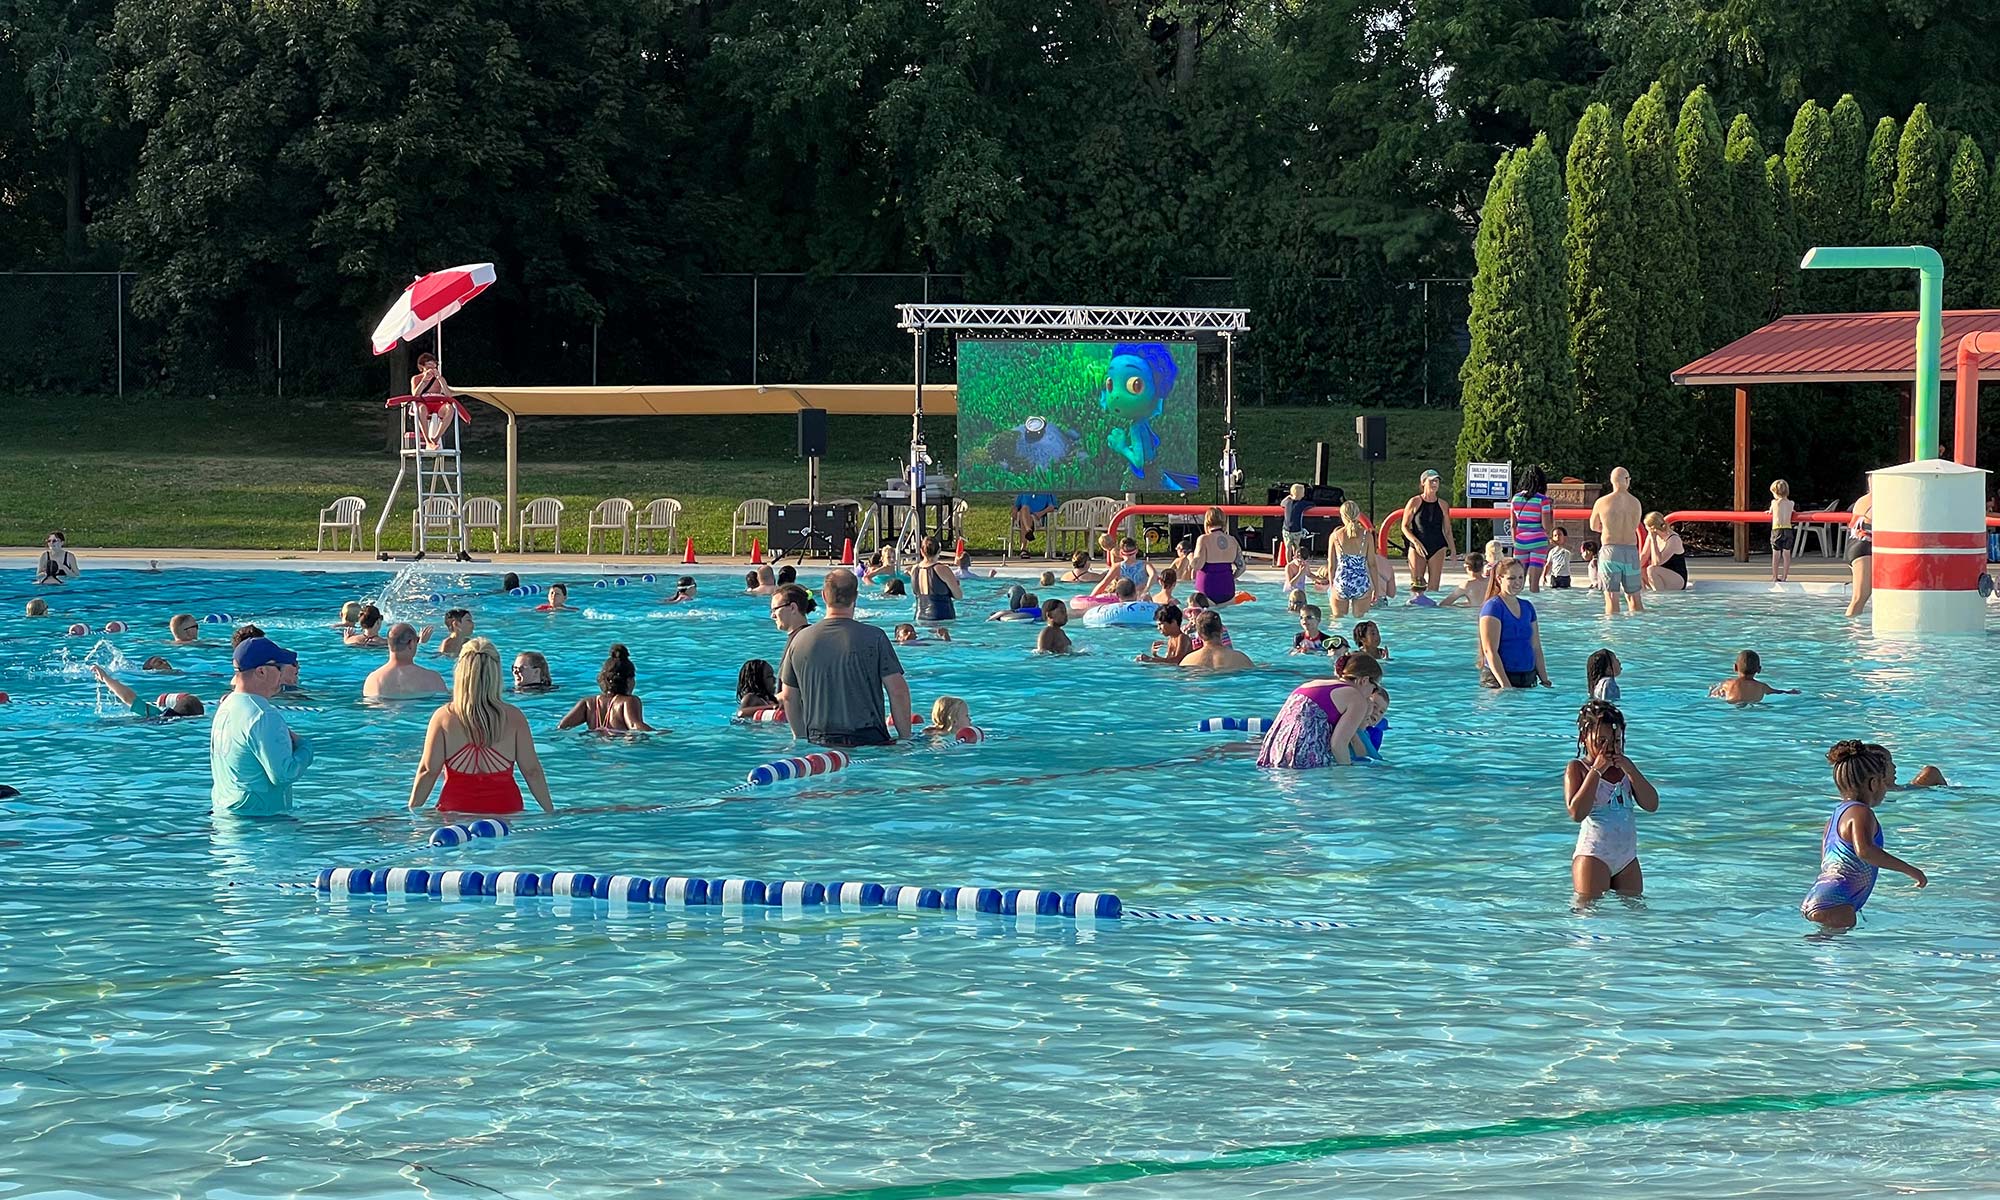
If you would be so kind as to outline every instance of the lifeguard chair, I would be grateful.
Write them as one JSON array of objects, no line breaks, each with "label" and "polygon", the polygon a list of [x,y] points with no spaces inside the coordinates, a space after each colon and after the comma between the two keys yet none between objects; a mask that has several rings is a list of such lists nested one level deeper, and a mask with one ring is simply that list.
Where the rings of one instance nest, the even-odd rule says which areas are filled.
[{"label": "lifeguard chair", "polygon": [[[469,560],[464,529],[462,464],[460,431],[471,420],[460,401],[449,395],[405,395],[388,398],[384,407],[400,409],[399,470],[377,523],[374,542],[377,559],[387,561],[391,556],[381,550],[381,535],[393,514],[401,488],[408,479],[414,487],[415,510],[419,518],[413,525],[413,559],[422,560],[435,551],[463,562]],[[448,507],[449,520],[436,520],[439,510]]]}]

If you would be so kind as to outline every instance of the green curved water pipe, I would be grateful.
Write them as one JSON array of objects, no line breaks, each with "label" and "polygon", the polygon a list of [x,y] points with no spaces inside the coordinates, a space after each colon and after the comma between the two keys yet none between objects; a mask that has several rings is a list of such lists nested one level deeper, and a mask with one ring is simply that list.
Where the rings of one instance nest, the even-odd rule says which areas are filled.
[{"label": "green curved water pipe", "polygon": [[1923,245],[1894,247],[1814,247],[1806,253],[1800,265],[1802,269],[1902,269],[1919,271],[1920,281],[1913,405],[1915,456],[1919,461],[1939,457],[1939,390],[1943,263],[1937,250]]}]

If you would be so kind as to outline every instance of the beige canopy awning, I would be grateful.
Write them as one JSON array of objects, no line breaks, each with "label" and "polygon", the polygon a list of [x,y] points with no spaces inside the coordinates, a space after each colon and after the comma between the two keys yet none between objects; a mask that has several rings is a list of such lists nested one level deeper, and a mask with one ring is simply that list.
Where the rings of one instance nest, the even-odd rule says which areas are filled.
[{"label": "beige canopy awning", "polygon": [[[914,411],[914,388],[910,385],[852,384],[775,384],[767,385],[639,385],[596,387],[456,387],[456,395],[482,402],[507,414],[505,536],[512,541],[518,516],[518,417],[619,417],[793,414],[805,409],[820,409],[834,415],[908,415]],[[956,384],[925,385],[924,391],[925,415],[956,416]]]},{"label": "beige canopy awning", "polygon": [[[790,414],[803,409],[822,409],[834,415],[907,415],[913,410],[913,387],[908,384],[775,384],[767,385],[642,385],[591,387],[456,387],[457,394],[480,401],[514,417],[613,417]],[[937,384],[924,387],[926,415],[950,416],[956,413],[956,384]]]}]

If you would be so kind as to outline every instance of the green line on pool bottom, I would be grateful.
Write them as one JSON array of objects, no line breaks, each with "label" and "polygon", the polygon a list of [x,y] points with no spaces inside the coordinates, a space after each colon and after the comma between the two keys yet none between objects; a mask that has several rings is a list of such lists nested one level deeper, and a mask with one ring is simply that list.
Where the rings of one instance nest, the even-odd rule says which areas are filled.
[{"label": "green line on pool bottom", "polygon": [[1608,1127],[1770,1112],[1802,1112],[1857,1105],[1878,1100],[1958,1093],[2000,1091],[2000,1071],[1876,1088],[1794,1094],[1762,1094],[1710,1100],[1645,1104],[1553,1116],[1524,1117],[1485,1125],[1390,1134],[1345,1134],[1306,1141],[1230,1151],[1207,1158],[1180,1161],[1130,1160],[988,1177],[952,1179],[812,1193],[812,1200],[917,1200],[985,1194],[1033,1193],[1180,1173],[1234,1171],[1308,1162],[1349,1153],[1516,1138]]}]

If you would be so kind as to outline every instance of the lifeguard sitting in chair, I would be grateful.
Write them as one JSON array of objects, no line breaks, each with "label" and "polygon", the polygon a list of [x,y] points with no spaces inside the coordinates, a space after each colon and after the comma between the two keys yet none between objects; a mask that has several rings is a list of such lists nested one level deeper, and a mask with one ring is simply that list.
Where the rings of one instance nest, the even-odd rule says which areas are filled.
[{"label": "lifeguard sitting in chair", "polygon": [[433,354],[426,352],[417,356],[418,373],[411,378],[410,395],[389,398],[384,405],[387,409],[410,404],[420,411],[412,415],[424,450],[442,449],[444,435],[455,419],[470,424],[469,414],[443,379],[438,362]]}]

